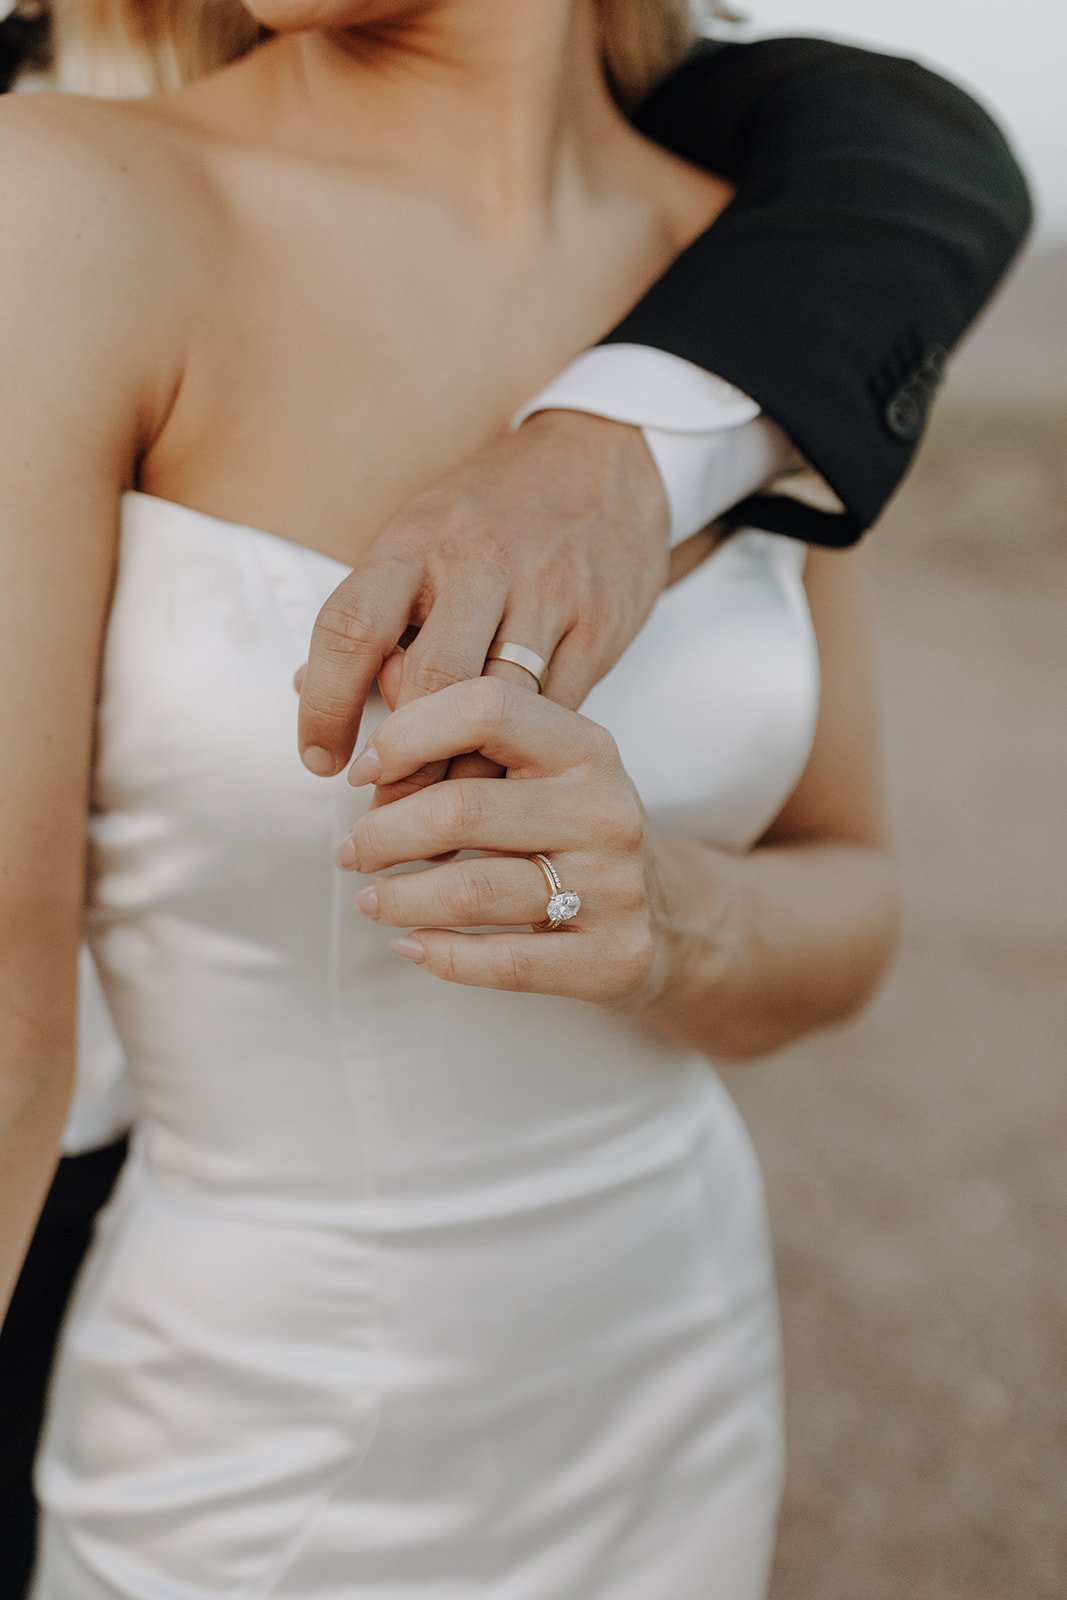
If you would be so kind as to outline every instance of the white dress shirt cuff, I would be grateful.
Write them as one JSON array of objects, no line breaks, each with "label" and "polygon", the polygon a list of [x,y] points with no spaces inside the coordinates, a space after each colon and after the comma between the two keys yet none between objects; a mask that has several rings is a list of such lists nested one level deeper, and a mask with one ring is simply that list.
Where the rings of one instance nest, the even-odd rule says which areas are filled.
[{"label": "white dress shirt cuff", "polygon": [[642,345],[618,344],[595,347],[585,352],[511,419],[513,430],[534,413],[550,409],[577,410],[640,427],[661,478],[670,508],[670,541],[673,548],[740,501],[798,463],[796,453],[781,428],[762,415],[759,404],[726,381],[675,355]]}]

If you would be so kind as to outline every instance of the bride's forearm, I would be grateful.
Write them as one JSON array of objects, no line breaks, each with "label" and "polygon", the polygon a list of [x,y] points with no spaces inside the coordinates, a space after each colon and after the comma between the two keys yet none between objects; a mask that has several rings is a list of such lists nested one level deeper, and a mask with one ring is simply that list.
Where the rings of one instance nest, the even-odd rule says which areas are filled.
[{"label": "bride's forearm", "polygon": [[60,1139],[71,1096],[73,1063],[65,1062],[50,1070],[27,1075],[4,1072],[0,1079],[0,1325],[4,1319],[15,1283],[59,1156]]},{"label": "bride's forearm", "polygon": [[779,1048],[811,1030],[845,1020],[869,999],[888,966],[895,945],[898,911],[893,868],[885,852],[873,847],[839,841],[768,844],[745,856],[733,856],[690,839],[663,834],[656,841],[658,883],[657,932],[662,984],[645,1016],[670,1035],[715,1056],[742,1060]]},{"label": "bride's forearm", "polygon": [[72,906],[55,907],[39,890],[36,902],[13,894],[0,895],[0,1323],[4,1315],[59,1156],[62,1136],[73,1093],[76,1053],[76,942],[81,920]]}]

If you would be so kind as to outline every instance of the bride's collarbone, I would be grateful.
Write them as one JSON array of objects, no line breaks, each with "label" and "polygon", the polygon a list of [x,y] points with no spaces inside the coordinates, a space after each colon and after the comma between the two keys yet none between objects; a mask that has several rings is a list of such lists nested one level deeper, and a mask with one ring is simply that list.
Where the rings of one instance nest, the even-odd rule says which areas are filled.
[{"label": "bride's collarbone", "polygon": [[[342,545],[335,534],[324,547],[338,554],[361,548],[406,499],[504,432],[514,411],[588,342],[565,306],[541,305],[464,261],[430,254],[401,238],[367,253],[337,243],[302,258],[299,243],[266,252],[254,240],[240,240],[217,256],[218,271],[190,333],[181,386],[164,425],[145,456],[142,484],[167,498],[204,500],[211,479],[246,485],[249,494],[228,493],[224,502],[244,519],[275,528],[318,526],[308,542],[323,542],[323,523],[335,520],[346,529]],[[333,517],[311,517],[312,502],[335,506]]]},{"label": "bride's collarbone", "polygon": [[[606,332],[636,294],[634,262],[610,272],[577,272],[581,238],[563,247],[489,250],[476,230],[433,196],[374,171],[309,171],[307,163],[210,144],[196,153],[209,204],[193,184],[170,184],[161,197],[186,250],[197,293],[174,403],[144,455],[140,484],[165,498],[214,505],[213,482],[229,484],[223,503],[259,526],[308,529],[307,542],[324,543],[324,526],[337,518],[348,532],[322,544],[337,553],[361,548],[404,500],[501,433],[514,411],[580,351]],[[632,234],[618,245],[640,256]],[[315,517],[312,502],[337,508]]]},{"label": "bride's collarbone", "polygon": [[363,308],[323,307],[315,317],[207,315],[194,337],[179,395],[141,464],[140,485],[161,497],[197,504],[231,519],[298,536],[337,557],[354,561],[403,502],[504,432],[515,409],[539,384],[499,361],[501,343],[474,325],[464,329],[443,313],[437,319],[418,306],[400,329],[365,303]]}]

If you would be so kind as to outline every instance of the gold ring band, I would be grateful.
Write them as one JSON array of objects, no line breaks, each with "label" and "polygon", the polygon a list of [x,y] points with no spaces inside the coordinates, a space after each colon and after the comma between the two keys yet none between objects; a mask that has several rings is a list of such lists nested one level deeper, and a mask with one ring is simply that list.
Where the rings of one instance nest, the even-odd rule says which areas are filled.
[{"label": "gold ring band", "polygon": [[546,660],[534,651],[520,644],[504,640],[500,640],[493,643],[488,650],[486,659],[504,661],[519,667],[535,679],[539,694],[543,691],[549,668]]}]

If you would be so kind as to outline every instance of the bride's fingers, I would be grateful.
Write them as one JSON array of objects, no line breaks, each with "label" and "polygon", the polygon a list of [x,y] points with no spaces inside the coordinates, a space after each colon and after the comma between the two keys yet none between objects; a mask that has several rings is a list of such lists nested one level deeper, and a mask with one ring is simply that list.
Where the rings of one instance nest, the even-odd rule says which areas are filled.
[{"label": "bride's fingers", "polygon": [[453,983],[517,992],[561,995],[576,998],[597,998],[598,992],[596,974],[585,966],[582,930],[568,925],[551,932],[483,934],[422,928],[390,942],[390,949],[439,977]]},{"label": "bride's fingers", "polygon": [[470,849],[522,855],[539,849],[551,852],[577,847],[589,836],[589,821],[583,817],[578,790],[538,781],[504,781],[487,779],[442,783],[366,813],[356,822],[349,839],[341,843],[336,858],[339,866],[368,874],[404,863],[432,859],[448,851]]},{"label": "bride's fingers", "polygon": [[[479,753],[471,753],[455,757],[449,765],[447,775],[449,779],[480,778],[502,776],[505,771],[500,764]],[[536,679],[526,670],[511,662],[494,660],[486,662],[483,675],[497,677],[528,693],[538,693]]]},{"label": "bride's fingers", "polygon": [[350,781],[358,783],[396,783],[428,762],[476,751],[521,775],[555,774],[586,761],[607,757],[614,748],[609,735],[595,724],[540,697],[494,677],[483,677],[449,687],[402,707],[383,721],[351,770]]},{"label": "bride's fingers", "polygon": [[464,860],[423,870],[385,877],[359,891],[355,903],[364,914],[388,926],[408,928],[420,925],[466,928],[491,926],[513,927],[544,922],[549,894],[543,874],[534,862],[524,857],[489,856]]},{"label": "bride's fingers", "polygon": [[[430,763],[394,784],[379,786],[372,803],[376,806],[390,803],[444,778],[495,777],[502,776],[504,768],[475,752],[457,757],[450,763],[440,762]],[[485,668],[486,675],[501,676],[506,681],[534,690],[536,686],[534,680],[520,668],[506,662],[488,662]],[[398,695],[388,693],[380,675],[380,684],[390,711],[397,709]],[[391,657],[383,669],[383,675],[390,667]]]}]

